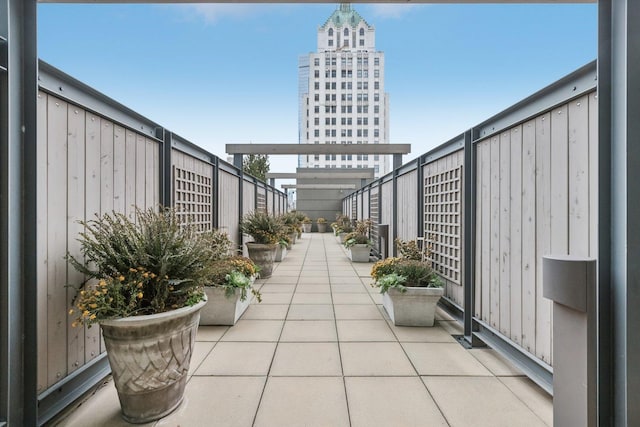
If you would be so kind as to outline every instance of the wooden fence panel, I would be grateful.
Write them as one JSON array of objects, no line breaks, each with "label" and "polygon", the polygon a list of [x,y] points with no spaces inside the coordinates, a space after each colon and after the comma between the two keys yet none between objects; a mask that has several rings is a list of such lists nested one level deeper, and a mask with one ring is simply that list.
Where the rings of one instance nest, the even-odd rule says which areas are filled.
[{"label": "wooden fence panel", "polygon": [[552,318],[551,303],[542,296],[542,257],[546,255],[595,255],[597,250],[597,167],[597,99],[594,92],[559,106],[524,123],[506,130],[500,134],[476,143],[477,161],[476,183],[477,187],[476,218],[476,301],[480,304],[477,316],[544,363],[552,365]]},{"label": "wooden fence panel", "polygon": [[238,220],[240,216],[239,207],[239,177],[231,174],[222,170],[218,170],[218,215],[219,229],[225,231],[233,242],[236,247],[240,247]]},{"label": "wooden fence panel", "polygon": [[414,240],[418,235],[418,231],[417,226],[418,220],[417,216],[418,212],[417,187],[417,172],[415,170],[397,177],[397,210],[398,214],[397,223],[397,237],[403,240]]},{"label": "wooden fence panel", "polygon": [[[81,258],[80,246],[76,239],[83,228],[78,221],[95,219],[96,215],[114,212],[129,213],[127,205],[130,198],[141,201],[140,208],[146,208],[148,203],[155,205],[159,198],[158,159],[159,146],[157,142],[136,134],[132,135],[136,145],[132,151],[127,143],[127,131],[122,126],[44,92],[38,94],[38,152],[39,186],[37,219],[38,223],[38,305],[40,314],[38,324],[38,391],[43,392],[99,355],[103,350],[98,327],[89,329],[71,326],[74,317],[67,314],[73,305],[75,290],[67,285],[78,286],[85,278],[67,264],[64,257],[67,252]],[[131,173],[130,163],[142,168]],[[142,195],[130,194],[140,188]],[[143,179],[146,173],[150,179]]]}]

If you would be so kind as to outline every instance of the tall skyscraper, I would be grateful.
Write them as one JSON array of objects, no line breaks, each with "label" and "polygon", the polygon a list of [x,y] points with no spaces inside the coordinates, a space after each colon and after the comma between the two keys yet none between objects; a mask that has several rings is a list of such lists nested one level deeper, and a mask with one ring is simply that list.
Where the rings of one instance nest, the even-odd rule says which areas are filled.
[{"label": "tall skyscraper", "polygon": [[[375,28],[370,25],[347,3],[342,3],[318,30],[317,39],[317,52],[299,57],[299,144],[389,144],[389,96],[384,91],[384,52],[375,50]],[[300,155],[298,167],[323,168],[374,168],[376,177],[383,175],[389,170],[389,156],[367,155]]]}]

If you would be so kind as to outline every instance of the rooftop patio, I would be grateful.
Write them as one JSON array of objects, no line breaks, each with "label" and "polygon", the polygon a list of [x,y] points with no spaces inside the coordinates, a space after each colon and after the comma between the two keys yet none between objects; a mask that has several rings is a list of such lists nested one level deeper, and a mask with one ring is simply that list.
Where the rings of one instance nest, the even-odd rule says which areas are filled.
[{"label": "rooftop patio", "polygon": [[[200,327],[184,401],[174,413],[152,425],[159,426],[348,426],[410,426],[414,425],[485,426],[536,426],[553,425],[552,398],[490,348],[466,349],[452,337],[462,333],[462,325],[440,308],[437,314],[437,325],[432,328],[394,327],[382,308],[379,291],[369,285],[371,264],[351,263],[333,234],[304,234],[270,278],[256,281],[263,296],[262,304],[254,303],[234,327]],[[52,424],[62,426],[108,426],[129,425],[120,418],[120,409],[114,384],[108,379],[87,397],[78,402]]]}]

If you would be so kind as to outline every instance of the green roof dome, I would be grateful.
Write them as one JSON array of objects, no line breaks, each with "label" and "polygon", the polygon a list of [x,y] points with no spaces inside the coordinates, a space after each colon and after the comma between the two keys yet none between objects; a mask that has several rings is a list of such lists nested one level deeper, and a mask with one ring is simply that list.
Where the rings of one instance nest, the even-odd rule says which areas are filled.
[{"label": "green roof dome", "polygon": [[338,28],[345,26],[356,27],[360,22],[364,22],[364,24],[369,28],[369,24],[351,7],[350,3],[341,3],[339,7],[333,13],[328,19],[322,27],[323,28],[327,27],[331,23]]}]

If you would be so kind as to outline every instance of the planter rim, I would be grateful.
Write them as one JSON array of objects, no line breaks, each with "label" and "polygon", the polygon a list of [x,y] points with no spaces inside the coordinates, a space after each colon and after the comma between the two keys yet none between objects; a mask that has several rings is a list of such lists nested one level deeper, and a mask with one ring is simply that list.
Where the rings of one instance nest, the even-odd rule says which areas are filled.
[{"label": "planter rim", "polygon": [[114,326],[120,324],[134,325],[136,323],[144,323],[151,319],[160,319],[178,316],[186,312],[195,311],[203,307],[207,301],[206,295],[203,295],[203,299],[199,302],[193,305],[171,310],[165,312],[153,314],[111,319],[100,321],[99,324],[109,326]]},{"label": "planter rim", "polygon": [[409,293],[416,293],[439,294],[444,294],[444,287],[406,287],[407,292],[402,292],[394,288],[390,288],[387,293],[391,295],[406,295]]},{"label": "planter rim", "polygon": [[263,246],[272,248],[277,246],[279,244],[277,243],[271,243],[273,244],[265,243],[247,242],[246,241],[245,245],[250,246]]}]

